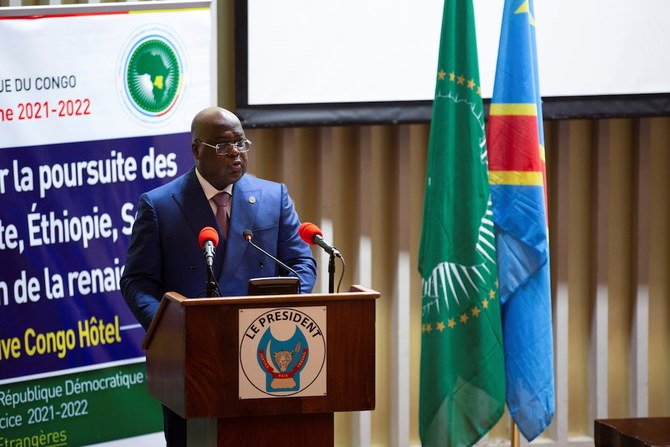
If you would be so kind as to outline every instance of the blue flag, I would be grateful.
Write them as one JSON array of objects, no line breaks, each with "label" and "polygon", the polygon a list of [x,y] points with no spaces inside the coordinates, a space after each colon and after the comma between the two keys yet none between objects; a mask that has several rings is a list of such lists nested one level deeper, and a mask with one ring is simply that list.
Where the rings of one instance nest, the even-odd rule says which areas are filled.
[{"label": "blue flag", "polygon": [[550,274],[546,194],[546,177],[542,113],[538,77],[533,0],[505,0],[495,81],[487,132],[491,193],[499,275],[499,289],[502,306],[504,351],[506,376],[506,400],[511,416],[526,439],[531,440],[540,435],[551,422],[554,411],[553,337],[552,330]]}]

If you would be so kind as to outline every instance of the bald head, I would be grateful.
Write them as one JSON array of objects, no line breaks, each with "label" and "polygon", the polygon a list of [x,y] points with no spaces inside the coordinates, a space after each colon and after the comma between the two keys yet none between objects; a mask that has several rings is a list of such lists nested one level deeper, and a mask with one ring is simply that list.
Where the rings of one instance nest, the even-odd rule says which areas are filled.
[{"label": "bald head", "polygon": [[206,140],[206,135],[210,133],[215,128],[229,130],[235,132],[243,132],[241,123],[238,117],[228,110],[218,107],[209,107],[196,114],[192,121],[191,127],[192,141],[197,139]]}]

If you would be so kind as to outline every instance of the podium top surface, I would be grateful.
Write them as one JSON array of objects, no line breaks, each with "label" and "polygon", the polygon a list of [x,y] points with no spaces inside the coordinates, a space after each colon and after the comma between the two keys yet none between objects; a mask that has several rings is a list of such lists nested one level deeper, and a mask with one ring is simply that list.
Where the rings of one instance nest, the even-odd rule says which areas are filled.
[{"label": "podium top surface", "polygon": [[169,292],[165,294],[165,298],[179,302],[185,306],[206,306],[232,304],[236,305],[240,305],[264,303],[279,304],[287,302],[305,304],[318,301],[333,301],[359,299],[376,299],[380,297],[380,293],[371,289],[358,285],[353,285],[348,292],[340,293],[296,294],[284,295],[266,295],[223,297],[188,298],[176,292]]},{"label": "podium top surface", "polygon": [[670,446],[670,417],[650,417],[646,418],[601,419],[595,421],[596,446],[607,446],[611,445],[637,447],[648,446]]}]

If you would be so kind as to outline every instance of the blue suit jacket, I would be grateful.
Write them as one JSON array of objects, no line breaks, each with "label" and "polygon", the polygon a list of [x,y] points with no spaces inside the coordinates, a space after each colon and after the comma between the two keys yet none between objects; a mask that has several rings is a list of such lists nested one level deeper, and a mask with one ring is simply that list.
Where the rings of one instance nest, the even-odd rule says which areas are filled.
[{"label": "blue suit jacket", "polygon": [[[198,236],[202,228],[209,226],[220,230],[209,203],[198,181],[194,169],[169,183],[140,196],[137,219],[134,223],[124,270],[120,283],[123,297],[138,320],[146,330],[156,312],[162,296],[169,291],[175,291],[189,298],[204,296],[206,273],[204,256],[198,242]],[[311,293],[316,276],[316,264],[309,247],[298,235],[299,220],[285,185],[256,178],[246,173],[234,186],[228,240],[221,236],[214,260],[213,270],[218,279],[221,296],[246,296],[249,278],[279,276],[279,268],[274,261],[248,245],[242,234],[245,229],[252,229],[254,243],[293,268],[299,274],[302,293]]]}]

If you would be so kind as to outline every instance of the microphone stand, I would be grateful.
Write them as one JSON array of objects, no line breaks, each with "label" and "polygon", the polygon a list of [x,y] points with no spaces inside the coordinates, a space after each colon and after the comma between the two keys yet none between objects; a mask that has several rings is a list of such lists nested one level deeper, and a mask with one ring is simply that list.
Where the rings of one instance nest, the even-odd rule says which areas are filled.
[{"label": "microphone stand", "polygon": [[287,265],[277,258],[266,251],[256,244],[251,240],[252,238],[247,235],[244,235],[244,239],[252,246],[259,251],[274,261],[288,272],[293,273],[298,279],[298,291],[299,295],[302,292],[300,276],[298,274],[295,270]]},{"label": "microphone stand", "polygon": [[334,284],[335,262],[335,256],[333,252],[330,252],[329,257],[328,271],[329,275],[329,293],[334,293]]},{"label": "microphone stand", "polygon": [[207,297],[215,297],[217,294],[217,283],[213,271],[212,266],[208,265],[206,266],[207,273],[207,277],[205,285],[205,292]]}]

